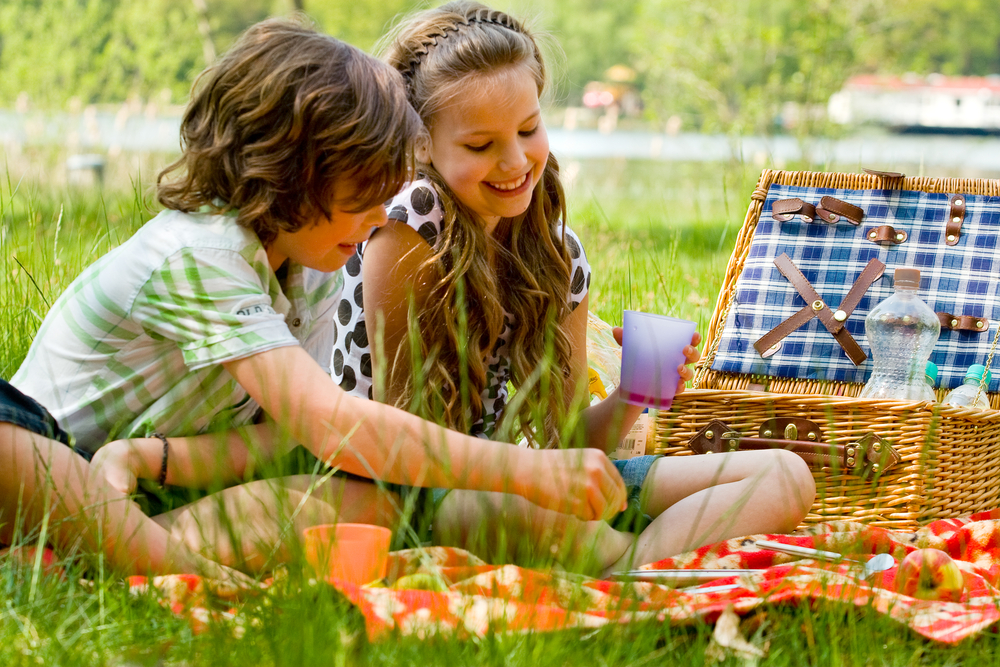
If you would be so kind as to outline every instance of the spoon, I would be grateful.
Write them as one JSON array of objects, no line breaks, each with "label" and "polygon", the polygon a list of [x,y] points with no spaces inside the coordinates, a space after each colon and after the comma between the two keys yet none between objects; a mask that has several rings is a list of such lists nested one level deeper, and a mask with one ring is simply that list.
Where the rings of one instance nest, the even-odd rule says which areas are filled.
[{"label": "spoon", "polygon": [[863,565],[863,574],[866,579],[874,574],[888,570],[896,564],[893,556],[887,553],[877,554],[865,562],[847,558],[840,553],[790,545],[764,540],[759,540],[754,543],[761,548],[788,554],[832,562],[848,562]]}]

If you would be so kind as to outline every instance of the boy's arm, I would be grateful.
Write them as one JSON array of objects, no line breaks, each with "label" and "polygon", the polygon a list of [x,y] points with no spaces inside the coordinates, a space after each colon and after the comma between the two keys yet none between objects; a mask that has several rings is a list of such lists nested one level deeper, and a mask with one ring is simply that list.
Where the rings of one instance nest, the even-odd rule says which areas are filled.
[{"label": "boy's arm", "polygon": [[622,478],[604,454],[593,450],[534,450],[487,441],[444,429],[408,413],[377,402],[347,395],[300,346],[277,348],[222,364],[267,413],[318,458],[351,473],[390,482],[420,486],[483,490],[518,494],[545,508],[567,512],[586,520],[605,518],[624,508],[625,494]]},{"label": "boy's arm", "polygon": [[[644,408],[624,402],[619,397],[619,390],[617,387],[607,398],[582,410],[583,441],[585,445],[610,453],[626,435]],[[588,366],[587,353],[587,319],[589,294],[565,320],[572,348],[572,360],[568,394],[572,397],[578,395],[573,392],[585,392]],[[685,383],[693,377],[693,372],[689,366],[701,357],[695,346],[700,342],[700,335],[695,333],[691,346],[685,348],[685,365],[680,368],[680,378],[677,391],[679,395],[684,389]],[[616,340],[621,344],[621,329],[615,329]]]},{"label": "boy's arm", "polygon": [[[245,480],[249,468],[257,461],[268,460],[288,449],[292,443],[284,444],[288,439],[280,437],[279,430],[273,422],[267,422],[222,432],[188,437],[169,437],[166,484],[194,488],[208,488],[214,485],[226,485]],[[133,493],[138,479],[158,480],[162,469],[164,448],[161,439],[155,438],[135,438],[110,442],[95,453],[91,465],[102,472],[112,486],[123,493]]]}]

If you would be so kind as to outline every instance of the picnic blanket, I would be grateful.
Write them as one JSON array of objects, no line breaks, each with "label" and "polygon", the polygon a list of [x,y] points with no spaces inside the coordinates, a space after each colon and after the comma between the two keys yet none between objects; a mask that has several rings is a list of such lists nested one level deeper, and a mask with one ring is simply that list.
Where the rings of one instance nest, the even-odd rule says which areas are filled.
[{"label": "picnic blanket", "polygon": [[[391,553],[388,577],[381,586],[359,586],[336,580],[325,582],[342,592],[364,615],[368,637],[374,641],[397,633],[426,637],[439,633],[462,637],[481,637],[489,633],[535,632],[598,627],[613,623],[654,622],[684,623],[700,617],[712,623],[730,608],[743,615],[764,604],[794,604],[809,600],[826,600],[862,607],[887,615],[932,640],[952,644],[979,632],[1000,619],[1000,509],[961,518],[937,521],[910,533],[883,529],[846,521],[821,524],[791,535],[762,535],[733,539],[644,566],[644,569],[750,568],[762,570],[750,576],[724,578],[698,587],[705,588],[737,582],[738,588],[716,592],[674,589],[651,583],[601,580],[562,572],[533,570],[509,565],[489,565],[464,550],[440,547]],[[894,592],[895,567],[866,581],[859,574],[860,566],[847,563],[836,564],[798,558],[756,547],[758,538],[838,552],[863,560],[871,554],[889,552],[899,561],[914,549],[932,547],[945,551],[956,560],[964,575],[966,590],[959,602],[921,601]],[[175,577],[133,577],[129,583],[136,591],[159,591],[175,613],[189,615],[196,630],[213,621],[238,622],[238,608],[209,610],[206,601],[207,589],[196,576],[182,574]]]}]

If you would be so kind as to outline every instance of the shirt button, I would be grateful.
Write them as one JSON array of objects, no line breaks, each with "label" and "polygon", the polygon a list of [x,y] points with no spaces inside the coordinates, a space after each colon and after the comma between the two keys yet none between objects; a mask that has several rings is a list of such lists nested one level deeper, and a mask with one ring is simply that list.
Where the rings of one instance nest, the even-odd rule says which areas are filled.
[{"label": "shirt button", "polygon": [[292,327],[298,328],[301,324],[301,320],[299,318],[295,318],[292,322]]}]

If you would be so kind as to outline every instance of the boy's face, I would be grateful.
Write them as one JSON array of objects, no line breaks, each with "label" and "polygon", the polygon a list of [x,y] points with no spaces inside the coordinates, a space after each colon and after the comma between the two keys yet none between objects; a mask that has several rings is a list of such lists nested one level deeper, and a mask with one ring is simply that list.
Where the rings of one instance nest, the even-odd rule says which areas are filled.
[{"label": "boy's face", "polygon": [[373,230],[386,224],[387,218],[384,206],[380,204],[372,208],[359,212],[348,210],[357,207],[353,197],[356,188],[348,184],[338,185],[330,219],[319,217],[296,232],[279,231],[277,237],[266,249],[269,262],[273,270],[277,270],[285,260],[289,259],[309,268],[326,272],[339,270],[356,251],[358,244],[367,240]]},{"label": "boy's face", "polygon": [[428,144],[418,148],[417,156],[420,161],[433,165],[456,196],[484,221],[490,234],[502,217],[516,217],[529,207],[535,186],[541,177],[549,155],[548,139],[541,117],[536,82],[530,70],[524,65],[470,81],[466,94],[456,103],[442,109],[431,118]]}]

